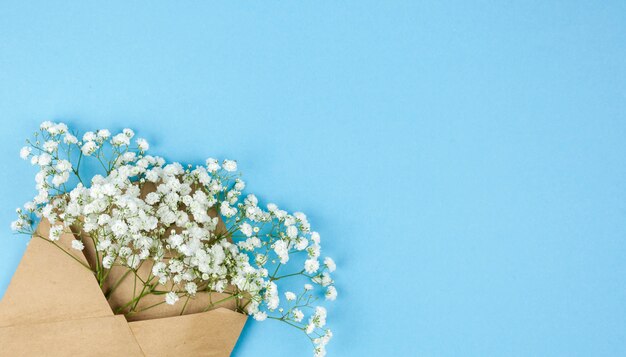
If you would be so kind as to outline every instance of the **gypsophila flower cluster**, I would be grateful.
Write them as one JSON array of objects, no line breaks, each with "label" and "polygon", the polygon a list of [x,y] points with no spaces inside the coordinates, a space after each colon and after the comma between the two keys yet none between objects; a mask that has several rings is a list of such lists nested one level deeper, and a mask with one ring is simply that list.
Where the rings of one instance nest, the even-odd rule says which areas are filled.
[{"label": "gypsophila flower cluster", "polygon": [[[130,129],[114,134],[105,129],[82,134],[72,133],[64,123],[43,122],[40,129],[20,152],[20,156],[40,169],[35,176],[37,195],[17,211],[18,219],[11,224],[13,230],[48,240],[56,245],[62,233],[72,231],[77,238],[71,242],[71,249],[83,250],[87,244],[94,248],[97,256],[96,267],[91,267],[101,286],[113,267],[123,267],[136,274],[142,264],[149,264],[152,271],[136,301],[149,294],[162,295],[164,303],[176,306],[182,298],[192,298],[201,291],[226,293],[236,300],[238,310],[253,316],[258,321],[269,319],[285,322],[304,332],[313,343],[315,356],[324,356],[326,345],[333,335],[326,327],[326,308],[315,304],[321,295],[330,302],[338,297],[331,274],[337,268],[330,257],[321,258],[320,235],[312,230],[305,214],[298,212],[291,214],[272,203],[262,206],[255,195],[243,193],[246,185],[237,172],[237,161],[208,158],[204,165],[193,166],[167,162],[161,157],[148,155],[149,144]],[[94,161],[103,171],[85,181],[81,174],[86,160]],[[300,291],[289,291],[281,288],[281,282],[298,277],[306,279]],[[40,237],[34,228],[37,219],[46,218],[52,224],[48,236]],[[135,304],[119,312],[132,315]]]}]

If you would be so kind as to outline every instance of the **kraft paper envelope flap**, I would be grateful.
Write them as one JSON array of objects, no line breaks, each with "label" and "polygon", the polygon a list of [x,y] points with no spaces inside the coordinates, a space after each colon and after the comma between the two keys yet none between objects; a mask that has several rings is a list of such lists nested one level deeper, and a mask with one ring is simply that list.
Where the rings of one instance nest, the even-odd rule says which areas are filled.
[{"label": "kraft paper envelope flap", "polygon": [[0,355],[13,357],[26,356],[66,357],[85,356],[113,356],[136,357],[145,356],[135,339],[128,325],[123,316],[106,316],[27,325],[22,325],[0,328]]},{"label": "kraft paper envelope flap", "polygon": [[[50,242],[34,236],[29,243],[22,259],[0,304],[0,327],[13,325],[17,323],[21,324],[38,323],[92,317],[113,316],[111,309],[103,297],[93,273],[74,260]],[[50,225],[47,220],[42,220],[37,230],[38,234],[47,238],[49,233]],[[71,233],[65,233],[56,243],[67,248],[74,237]],[[85,258],[79,251],[67,249],[67,253],[84,262]]]},{"label": "kraft paper envelope flap", "polygon": [[245,315],[223,308],[220,308],[203,313],[195,314],[153,320],[130,322],[129,325],[146,356],[210,356],[221,357],[230,355],[243,328],[247,319]]},{"label": "kraft paper envelope flap", "polygon": [[[82,355],[99,356],[144,356],[129,327],[123,316],[114,316],[104,298],[93,274],[50,242],[33,236],[0,305],[0,356],[78,356]],[[85,259],[80,252],[67,249],[74,236],[70,233],[62,235],[57,243],[75,258],[86,263]],[[47,238],[50,228],[49,221],[43,220],[38,227],[37,234]]]}]

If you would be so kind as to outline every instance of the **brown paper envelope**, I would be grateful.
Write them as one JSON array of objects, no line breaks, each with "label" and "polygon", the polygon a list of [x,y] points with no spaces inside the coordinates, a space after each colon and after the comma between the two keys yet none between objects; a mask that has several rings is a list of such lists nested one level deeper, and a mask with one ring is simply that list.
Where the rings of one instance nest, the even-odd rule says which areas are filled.
[{"label": "brown paper envelope", "polygon": [[[112,316],[113,314],[102,293],[92,272],[75,261],[50,242],[34,236],[29,243],[25,253],[0,303],[0,327],[18,324],[38,323],[90,317]],[[50,226],[48,220],[42,220],[38,228],[38,233],[44,237],[48,237]],[[63,234],[57,243],[67,248],[74,237],[71,233]],[[82,262],[86,262],[80,251],[68,249],[67,252]]]},{"label": "brown paper envelope", "polygon": [[[66,249],[61,250],[48,241],[35,237],[31,240],[0,305],[0,356],[32,356],[36,355],[55,356],[155,356],[192,355],[225,356],[230,355],[248,316],[223,308],[189,315],[161,318],[154,312],[151,320],[132,322],[128,323],[123,316],[113,314],[92,272],[66,254],[70,254],[82,262],[87,262],[81,252],[67,248],[74,236],[65,233],[57,243]],[[44,237],[48,236],[50,225],[46,220],[42,220],[37,232]]]},{"label": "brown paper envelope", "polygon": [[123,316],[106,316],[35,324],[18,325],[0,328],[0,355],[13,357],[22,356],[65,356],[69,357],[82,356],[124,356],[133,357],[145,356],[136,341],[128,325]]},{"label": "brown paper envelope", "polygon": [[225,356],[230,355],[245,324],[247,317],[244,315],[225,308],[220,308],[203,313],[151,320],[130,322],[129,326],[145,354],[149,356]]}]

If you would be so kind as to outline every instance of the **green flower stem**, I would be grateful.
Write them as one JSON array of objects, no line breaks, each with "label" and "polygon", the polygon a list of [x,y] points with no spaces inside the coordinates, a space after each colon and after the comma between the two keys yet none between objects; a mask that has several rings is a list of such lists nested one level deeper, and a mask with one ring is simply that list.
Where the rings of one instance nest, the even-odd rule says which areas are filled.
[{"label": "green flower stem", "polygon": [[128,274],[133,271],[129,269],[122,275],[110,289],[106,292],[105,296],[108,300],[109,299],[111,295],[115,290],[128,275]]},{"label": "green flower stem", "polygon": [[183,315],[185,309],[189,301],[190,297],[188,295],[187,297],[181,311],[179,315]]},{"label": "green flower stem", "polygon": [[303,274],[305,270],[302,270],[302,271],[277,277],[273,278],[275,277],[270,278],[270,281],[276,281],[287,277],[299,275]]},{"label": "green flower stem", "polygon": [[157,306],[159,306],[165,303],[165,301],[161,301],[161,302],[151,305],[145,308],[141,309],[137,311],[132,311],[126,314],[125,316],[128,317],[141,312],[148,310]]},{"label": "green flower stem", "polygon": [[280,262],[276,267],[276,268],[271,277],[270,280],[274,280],[274,278],[276,275],[278,271],[282,264]]},{"label": "green flower stem", "polygon": [[281,321],[290,325],[301,330],[304,330],[304,327],[302,327],[290,322],[283,318],[280,318],[271,316],[267,316],[267,318],[276,320]]},{"label": "green flower stem", "polygon": [[237,295],[232,295],[228,297],[211,303],[203,310],[204,312],[208,311],[211,307],[213,307],[218,304],[229,300],[237,297]]},{"label": "green flower stem", "polygon": [[[131,311],[134,311],[136,308],[138,303],[141,298],[142,297],[148,295],[144,295],[144,292],[147,287],[150,286],[150,290],[149,288],[148,293],[152,293],[155,287],[154,283],[153,285],[149,285],[149,281],[150,282],[152,278],[152,274],[150,273],[148,277],[146,282],[145,282],[140,294],[140,299],[137,300],[134,304],[131,309]],[[138,275],[135,271],[136,278],[138,278]]]},{"label": "green flower stem", "polygon": [[[117,314],[124,310],[126,308],[132,305],[137,303],[139,300],[145,296],[149,295],[151,293],[151,289],[147,290],[149,291],[142,291],[142,293],[138,296],[134,298],[130,301],[124,305],[115,310],[115,314]],[[132,310],[128,312],[130,313]]]}]

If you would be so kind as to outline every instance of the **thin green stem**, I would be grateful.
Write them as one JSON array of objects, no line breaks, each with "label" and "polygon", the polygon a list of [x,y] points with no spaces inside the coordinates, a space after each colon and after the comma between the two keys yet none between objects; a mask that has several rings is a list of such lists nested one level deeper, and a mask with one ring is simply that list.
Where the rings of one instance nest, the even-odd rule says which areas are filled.
[{"label": "thin green stem", "polygon": [[190,296],[187,296],[186,300],[181,311],[179,315],[183,315],[183,314],[188,303],[190,298]]},{"label": "thin green stem", "polygon": [[270,278],[270,281],[276,281],[287,277],[299,275],[303,274],[305,270],[302,270],[302,271],[290,274],[289,274],[274,278]]},{"label": "thin green stem", "polygon": [[106,298],[109,299],[111,295],[115,290],[128,275],[128,274],[132,272],[133,271],[129,269],[119,278],[113,286],[109,289],[105,295]]},{"label": "thin green stem", "polygon": [[237,295],[232,295],[228,297],[217,301],[210,304],[203,310],[204,312],[208,311],[211,307],[213,307],[218,304],[229,300],[237,297]]}]

